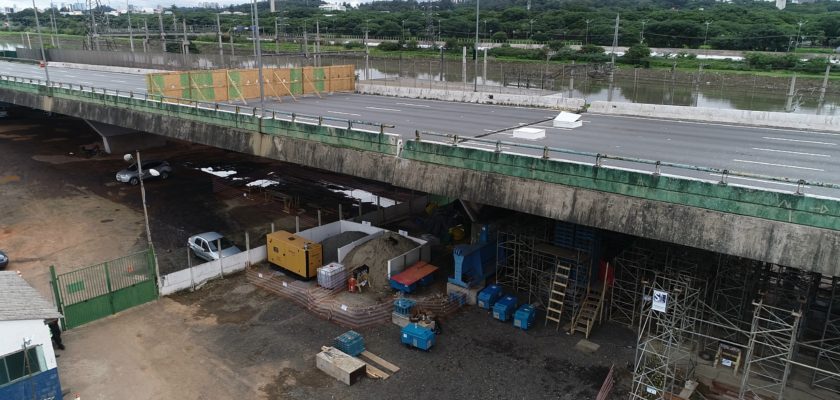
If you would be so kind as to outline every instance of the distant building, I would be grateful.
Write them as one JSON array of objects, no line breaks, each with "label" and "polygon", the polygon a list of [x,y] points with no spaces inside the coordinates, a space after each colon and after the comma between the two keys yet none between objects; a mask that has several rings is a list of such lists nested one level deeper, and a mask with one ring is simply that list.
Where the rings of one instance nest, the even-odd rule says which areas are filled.
[{"label": "distant building", "polygon": [[346,11],[346,7],[340,4],[336,3],[329,3],[327,4],[323,4],[319,6],[320,9],[326,11],[339,11],[341,12]]},{"label": "distant building", "polygon": [[11,271],[0,271],[0,399],[9,400],[62,400],[62,392],[58,374],[56,359],[52,344],[50,330],[45,321],[62,317],[54,305],[43,297],[21,277]]},{"label": "distant building", "polygon": [[776,0],[776,8],[780,10],[781,10],[785,9],[786,5],[786,0]]}]

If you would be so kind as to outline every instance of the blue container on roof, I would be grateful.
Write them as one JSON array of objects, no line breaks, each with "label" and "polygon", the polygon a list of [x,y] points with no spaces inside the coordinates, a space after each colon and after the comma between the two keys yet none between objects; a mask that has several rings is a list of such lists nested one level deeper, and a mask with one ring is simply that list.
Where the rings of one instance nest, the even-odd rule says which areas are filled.
[{"label": "blue container on roof", "polygon": [[533,323],[535,319],[536,310],[530,305],[525,304],[521,306],[514,314],[514,326],[526,330],[530,328]]},{"label": "blue container on roof", "polygon": [[490,310],[498,299],[502,296],[502,289],[499,285],[491,284],[486,287],[480,291],[477,297],[477,303],[479,307]]},{"label": "blue container on roof", "polygon": [[334,347],[343,352],[352,356],[357,356],[365,350],[364,340],[361,334],[351,330],[339,336],[334,339]]},{"label": "blue container on roof", "polygon": [[493,306],[493,317],[501,321],[507,321],[512,317],[515,310],[518,304],[517,298],[511,295],[507,295],[497,301]]},{"label": "blue container on roof", "polygon": [[401,329],[401,343],[413,347],[418,348],[422,350],[427,351],[435,344],[435,335],[431,329],[421,326],[416,323],[410,323]]}]

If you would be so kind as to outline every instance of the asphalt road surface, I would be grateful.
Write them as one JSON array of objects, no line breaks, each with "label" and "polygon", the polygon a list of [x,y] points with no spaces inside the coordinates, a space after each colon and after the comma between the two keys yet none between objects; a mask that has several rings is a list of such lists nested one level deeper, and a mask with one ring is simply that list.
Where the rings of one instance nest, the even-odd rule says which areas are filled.
[{"label": "asphalt road surface", "polygon": [[[763,128],[745,126],[603,115],[588,113],[583,116],[583,126],[575,129],[554,128],[550,121],[557,113],[548,110],[532,108],[483,105],[341,93],[329,95],[277,99],[268,97],[265,108],[281,111],[395,125],[386,131],[413,138],[416,130],[458,135],[463,138],[478,137],[488,140],[500,140],[530,145],[661,161],[817,182],[838,182],[836,171],[840,171],[840,134],[789,129]],[[48,70],[53,81],[145,93],[145,77],[138,74],[52,67]],[[44,69],[32,64],[0,62],[0,74],[39,79],[44,79]],[[773,182],[729,176],[728,183],[785,191],[796,190],[796,184]],[[513,128],[527,126],[546,129],[545,139],[531,140],[513,138]],[[663,168],[661,173],[711,180],[720,179],[715,174],[684,169]],[[653,165],[607,160],[602,164],[643,171],[653,171]],[[592,164],[595,158],[552,151],[551,157]],[[806,187],[806,193],[840,198],[840,191]],[[504,145],[501,150],[527,154],[542,154],[541,150]],[[496,148],[493,144],[467,141],[461,145],[489,149]],[[248,100],[248,106],[258,106],[258,100]]]}]

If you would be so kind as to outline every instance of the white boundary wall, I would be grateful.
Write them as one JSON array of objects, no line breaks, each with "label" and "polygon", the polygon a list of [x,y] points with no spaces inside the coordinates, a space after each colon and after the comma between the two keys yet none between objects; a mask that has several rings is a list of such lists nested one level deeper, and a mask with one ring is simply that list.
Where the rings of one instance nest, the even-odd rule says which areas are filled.
[{"label": "white boundary wall", "polygon": [[408,98],[425,99],[471,103],[547,108],[559,110],[576,111],[582,110],[585,105],[585,99],[551,96],[542,96],[498,93],[435,89],[380,85],[364,83],[356,83],[356,93]]},{"label": "white boundary wall", "polygon": [[162,277],[162,285],[160,289],[161,295],[168,295],[176,292],[194,287],[215,278],[220,277],[223,269],[225,275],[243,270],[250,264],[264,261],[267,258],[265,245],[246,251],[218,260],[208,262],[168,274]]},{"label": "white boundary wall", "polygon": [[587,111],[593,113],[634,116],[692,121],[735,124],[765,127],[788,128],[802,130],[812,130],[840,132],[840,116],[819,115],[776,112],[739,110],[665,105],[618,102],[594,101]]}]

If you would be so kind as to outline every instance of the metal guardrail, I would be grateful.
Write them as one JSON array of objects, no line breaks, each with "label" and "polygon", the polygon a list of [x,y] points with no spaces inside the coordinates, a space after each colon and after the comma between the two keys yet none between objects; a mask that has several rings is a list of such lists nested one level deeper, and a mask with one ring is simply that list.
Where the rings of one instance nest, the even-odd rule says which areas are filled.
[{"label": "metal guardrail", "polygon": [[[460,143],[474,142],[494,145],[497,153],[503,152],[501,148],[503,146],[542,151],[542,159],[550,159],[552,153],[589,157],[594,159],[593,166],[602,168],[604,160],[612,160],[654,166],[653,175],[660,175],[662,166],[683,170],[688,170],[716,174],[722,176],[718,183],[727,185],[727,177],[740,177],[765,181],[792,184],[798,185],[795,194],[803,195],[805,186],[833,189],[840,189],[840,184],[772,176],[708,167],[646,159],[589,152],[545,146],[540,146],[523,143],[460,136],[455,134],[449,134],[417,130],[415,134],[415,140],[421,141],[423,135],[446,138],[451,145],[456,146]],[[689,179],[695,178],[685,177]]]},{"label": "metal guardrail", "polygon": [[[704,172],[721,176],[718,184],[727,185],[727,177],[734,177],[796,185],[795,195],[804,195],[805,187],[816,187],[836,190],[840,188],[840,184],[758,174],[724,169],[661,161],[656,160],[581,151],[561,148],[498,140],[492,140],[452,134],[416,130],[414,139],[419,142],[423,135],[448,139],[440,143],[448,143],[455,147],[460,143],[474,142],[495,145],[495,153],[503,153],[501,146],[541,151],[541,159],[551,159],[551,154],[562,154],[593,158],[592,166],[610,168],[603,165],[603,160],[611,160],[653,166],[652,176],[661,175],[662,166],[682,170]],[[295,123],[315,123],[319,126],[331,126],[364,131],[371,131],[356,128],[358,125],[376,127],[379,134],[399,136],[398,134],[386,132],[386,128],[392,129],[396,126],[378,122],[354,120],[317,115],[313,115],[269,109],[262,109],[252,106],[202,101],[127,91],[51,81],[49,87],[69,89],[133,99],[142,99],[146,101],[179,105],[200,109],[232,113],[238,115],[249,115],[256,118],[277,119]],[[33,84],[41,86],[47,86],[44,80],[4,75],[0,75],[0,80]],[[326,125],[325,121],[339,121],[343,126]],[[683,179],[709,181],[687,176],[678,176]]]}]

